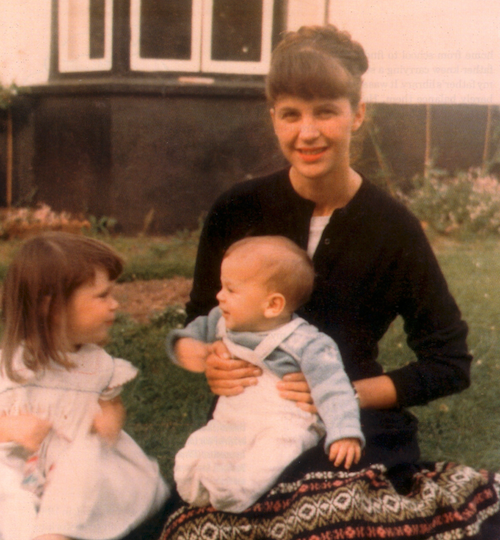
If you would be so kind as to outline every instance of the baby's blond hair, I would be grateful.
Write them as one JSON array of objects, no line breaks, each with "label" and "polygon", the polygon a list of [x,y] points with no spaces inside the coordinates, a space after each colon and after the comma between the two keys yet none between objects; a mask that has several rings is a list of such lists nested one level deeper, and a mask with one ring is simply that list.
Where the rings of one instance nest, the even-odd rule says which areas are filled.
[{"label": "baby's blond hair", "polygon": [[242,256],[249,257],[260,265],[258,276],[262,274],[262,278],[270,292],[280,292],[286,300],[286,309],[291,313],[307,302],[313,290],[315,274],[313,264],[308,254],[296,244],[287,238],[280,236],[258,236],[244,238],[231,245],[224,254],[224,259],[236,253]]}]

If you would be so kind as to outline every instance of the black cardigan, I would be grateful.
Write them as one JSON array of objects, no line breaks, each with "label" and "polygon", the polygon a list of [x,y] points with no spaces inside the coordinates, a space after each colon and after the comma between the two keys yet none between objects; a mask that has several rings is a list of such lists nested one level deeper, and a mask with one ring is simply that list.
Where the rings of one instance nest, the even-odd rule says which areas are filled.
[{"label": "black cardigan", "polygon": [[[340,349],[347,374],[353,380],[381,375],[384,371],[377,359],[379,341],[397,315],[403,317],[409,345],[416,355],[417,361],[388,373],[395,385],[400,407],[424,404],[431,400],[460,391],[468,386],[471,360],[466,343],[467,329],[418,220],[403,206],[364,178],[361,187],[347,206],[334,212],[323,234],[313,259],[317,275],[314,292],[309,302],[298,313],[335,340]],[[247,235],[284,235],[306,249],[314,203],[300,197],[292,188],[287,169],[266,177],[237,184],[218,199],[209,213],[201,236],[191,299],[187,306],[188,320],[207,313],[216,303],[215,296],[220,287],[219,273],[223,253],[232,242]],[[375,436],[384,430],[376,419],[377,411],[363,411],[364,428]],[[406,417],[401,428],[411,423],[409,430],[414,435],[417,425]],[[413,450],[402,461],[416,459],[418,452],[413,441]],[[392,432],[394,427],[392,417],[387,428]],[[404,414],[398,409],[392,413]]]}]

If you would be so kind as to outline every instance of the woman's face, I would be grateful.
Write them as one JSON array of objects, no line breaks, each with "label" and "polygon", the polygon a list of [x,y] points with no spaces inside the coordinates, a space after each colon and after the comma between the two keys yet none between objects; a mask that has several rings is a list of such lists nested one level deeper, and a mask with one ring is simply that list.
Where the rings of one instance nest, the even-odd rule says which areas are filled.
[{"label": "woman's face", "polygon": [[352,133],[360,127],[364,118],[365,107],[362,103],[354,111],[348,98],[327,99],[319,98],[308,100],[293,96],[284,96],[277,100],[271,112],[274,127],[282,152],[290,163],[294,173],[303,179],[327,179],[335,176],[335,172],[344,170],[349,167],[350,156],[349,152]]}]

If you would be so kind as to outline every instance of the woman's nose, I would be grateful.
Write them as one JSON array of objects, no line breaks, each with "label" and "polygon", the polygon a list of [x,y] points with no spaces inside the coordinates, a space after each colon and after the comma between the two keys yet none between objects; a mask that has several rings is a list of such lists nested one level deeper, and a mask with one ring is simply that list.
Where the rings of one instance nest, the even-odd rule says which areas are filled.
[{"label": "woman's nose", "polygon": [[319,135],[319,130],[316,124],[313,119],[304,119],[300,127],[300,137],[304,140],[316,139]]},{"label": "woman's nose", "polygon": [[119,302],[113,297],[111,297],[110,302],[110,308],[113,312],[114,311],[119,307]]},{"label": "woman's nose", "polygon": [[223,291],[221,290],[217,293],[216,298],[218,302],[221,302],[223,299]]}]

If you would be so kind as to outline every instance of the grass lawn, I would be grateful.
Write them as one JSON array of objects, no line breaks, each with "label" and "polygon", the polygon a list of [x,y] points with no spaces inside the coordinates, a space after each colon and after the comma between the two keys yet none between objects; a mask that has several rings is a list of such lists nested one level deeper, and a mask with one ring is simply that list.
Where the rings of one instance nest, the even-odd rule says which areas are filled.
[{"label": "grass lawn", "polygon": [[[458,395],[436,401],[424,407],[417,407],[412,411],[419,417],[423,459],[460,461],[472,466],[500,470],[500,283],[500,240],[477,240],[459,243],[434,238],[432,242],[450,287],[470,327],[469,346],[474,355],[472,387]],[[147,452],[157,458],[167,479],[171,479],[173,457],[191,431],[204,423],[211,403],[211,397],[203,376],[188,373],[170,364],[165,355],[163,344],[168,329],[183,323],[183,309],[172,307],[146,325],[139,325],[124,317],[119,317],[108,350],[113,354],[128,359],[141,369],[140,376],[125,389],[124,396],[128,411],[127,430]],[[176,274],[189,276],[192,272],[197,240],[197,234],[182,233],[172,238],[108,239],[128,259],[124,279],[170,277]],[[387,370],[414,360],[406,344],[401,321],[396,320],[381,343],[380,360]],[[0,245],[0,270],[4,267],[15,248],[10,242]]]},{"label": "grass lawn", "polygon": [[[498,381],[500,376],[500,242],[491,240],[471,241],[463,244],[439,239],[433,239],[433,245],[450,287],[470,327],[469,346],[474,355],[471,388],[457,395],[435,401],[427,406],[413,408],[420,421],[420,433],[423,459],[460,461],[475,467],[482,467],[494,470],[500,469],[500,393]],[[129,410],[128,429],[141,443],[147,451],[159,459],[166,476],[170,479],[173,457],[191,431],[204,423],[211,400],[206,384],[202,376],[187,373],[169,364],[163,352],[163,339],[169,328],[182,322],[182,312],[176,309],[169,309],[148,326],[136,326],[122,320],[117,326],[111,350],[131,360],[142,368],[141,377],[128,388],[125,395]],[[396,320],[381,343],[380,360],[387,370],[414,360],[412,352],[407,348],[401,320]]]}]

